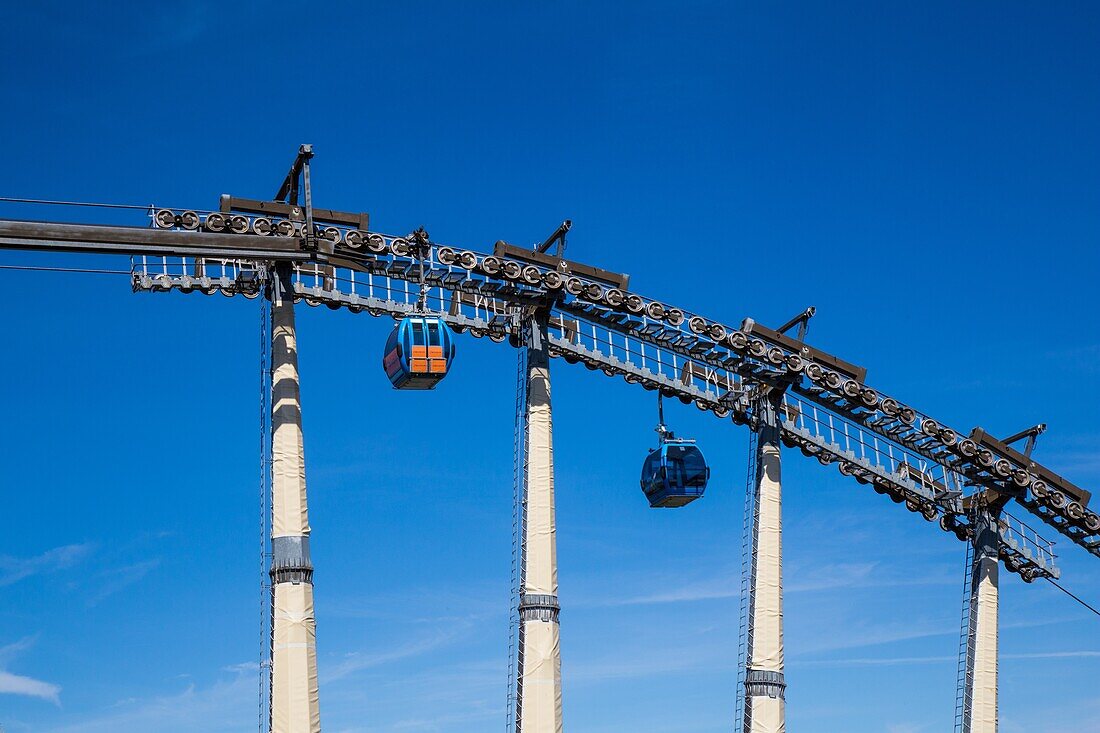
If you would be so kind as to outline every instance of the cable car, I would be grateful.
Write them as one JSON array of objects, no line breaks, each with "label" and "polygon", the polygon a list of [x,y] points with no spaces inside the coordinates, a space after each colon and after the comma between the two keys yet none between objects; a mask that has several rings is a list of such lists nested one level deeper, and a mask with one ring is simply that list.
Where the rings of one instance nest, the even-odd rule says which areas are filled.
[{"label": "cable car", "polygon": [[677,438],[663,423],[663,409],[659,396],[660,423],[657,428],[659,439],[658,447],[651,450],[643,465],[640,484],[652,508],[673,508],[683,506],[703,496],[710,474],[710,469],[694,439]]},{"label": "cable car", "polygon": [[407,316],[399,322],[389,336],[384,352],[383,367],[395,389],[432,390],[447,374],[455,356],[454,336],[450,329],[440,318],[421,314]]}]

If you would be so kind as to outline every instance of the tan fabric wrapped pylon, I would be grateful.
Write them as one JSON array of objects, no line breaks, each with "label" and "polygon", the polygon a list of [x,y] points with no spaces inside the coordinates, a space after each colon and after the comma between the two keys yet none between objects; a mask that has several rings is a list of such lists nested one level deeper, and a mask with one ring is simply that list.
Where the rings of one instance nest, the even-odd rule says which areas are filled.
[{"label": "tan fabric wrapped pylon", "polygon": [[537,317],[531,320],[532,336],[527,351],[526,453],[523,571],[520,605],[520,641],[522,652],[517,679],[517,730],[521,733],[563,733],[560,642],[557,597],[558,593],[552,437],[552,422],[546,320]]},{"label": "tan fabric wrapped pylon", "polygon": [[[747,662],[745,699],[746,733],[785,733],[785,697],[782,586],[781,461],[778,427],[774,424],[762,424],[757,452],[756,510],[754,538],[755,562],[752,579],[749,630],[751,641]],[[779,395],[773,395],[776,401],[761,409],[776,421]]]},{"label": "tan fabric wrapped pylon", "polygon": [[271,733],[319,733],[320,727],[315,621],[309,541],[310,529],[308,517],[295,323],[289,271],[281,268],[273,285],[272,306],[272,603]]},{"label": "tan fabric wrapped pylon", "polygon": [[969,633],[971,637],[967,661],[967,682],[965,712],[967,716],[963,730],[969,733],[996,733],[998,726],[998,615],[999,593],[999,556],[1000,544],[999,515],[1004,499],[999,499],[981,505],[975,523],[973,565],[971,569],[971,608]]},{"label": "tan fabric wrapped pylon", "polygon": [[996,733],[998,725],[998,642],[999,565],[997,558],[983,557],[978,561],[975,598],[977,602],[972,690],[970,733]]},{"label": "tan fabric wrapped pylon", "polygon": [[278,583],[274,588],[274,614],[272,707],[272,731],[279,733],[316,732],[320,730],[318,695],[319,688],[316,659],[316,637],[312,583]]}]

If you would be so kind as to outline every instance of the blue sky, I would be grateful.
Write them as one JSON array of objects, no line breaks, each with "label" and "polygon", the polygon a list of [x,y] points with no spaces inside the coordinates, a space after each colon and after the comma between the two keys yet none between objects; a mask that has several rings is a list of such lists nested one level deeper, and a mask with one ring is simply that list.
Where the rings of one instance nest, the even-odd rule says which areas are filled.
[{"label": "blue sky", "polygon": [[[1036,457],[1088,488],[1100,485],[1100,436],[1092,410],[1100,399],[1100,333],[1094,316],[1100,184],[1100,11],[1091,3],[478,3],[231,4],[182,2],[126,6],[48,2],[5,7],[0,65],[6,196],[206,207],[222,193],[270,197],[300,143],[314,143],[317,205],[366,212],[384,232],[426,227],[436,239],[485,249],[498,239],[530,244],[572,217],[571,257],[630,274],[637,290],[735,324],[747,315],[772,326],[815,304],[810,341],[868,368],[870,383],[965,431],[978,424],[1000,435],[1046,421]],[[0,546],[0,723],[6,733],[254,731],[259,623],[257,302],[195,295],[132,295],[124,277],[0,273],[5,334],[4,531]],[[434,394],[394,393],[379,366],[388,324],[365,316],[302,308],[300,333],[324,725],[331,732],[487,731],[505,725],[515,353],[507,347],[463,337],[455,370]],[[714,468],[706,499],[678,512],[649,511],[636,483],[656,415],[648,393],[555,361],[554,382],[565,719],[571,731],[709,733],[728,730],[734,703],[740,534],[747,442],[743,429],[673,404],[669,423],[699,440]],[[838,473],[788,452],[785,497],[789,713],[791,730],[908,733],[950,729],[964,548],[950,537]],[[1002,596],[1002,731],[1100,731],[1098,620],[1049,586],[1005,578]],[[1065,584],[1094,601],[1100,598],[1100,562],[1059,542]],[[136,216],[0,205],[0,215],[143,223]],[[61,262],[7,253],[1,264]]]}]

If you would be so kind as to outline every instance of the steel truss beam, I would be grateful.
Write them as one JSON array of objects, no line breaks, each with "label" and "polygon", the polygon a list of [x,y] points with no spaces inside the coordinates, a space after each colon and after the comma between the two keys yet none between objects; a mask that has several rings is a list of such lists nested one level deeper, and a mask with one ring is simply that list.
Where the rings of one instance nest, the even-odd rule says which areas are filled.
[{"label": "steel truss beam", "polygon": [[[447,311],[458,329],[502,341],[514,332],[513,311],[552,301],[559,337],[582,349],[559,348],[562,357],[671,393],[717,415],[744,421],[735,403],[747,385],[788,385],[788,428],[783,441],[890,495],[931,519],[942,513],[944,528],[965,541],[971,530],[958,502],[965,492],[990,489],[1012,498],[1075,543],[1100,557],[1100,516],[1087,509],[1088,493],[1059,478],[1054,472],[990,441],[977,429],[971,438],[864,384],[861,369],[746,319],[739,329],[608,285],[607,273],[560,272],[529,257],[522,260],[432,244],[425,276],[439,310]],[[308,248],[306,226],[300,221],[218,212],[197,217],[193,212],[156,211],[154,218],[160,229],[0,221],[0,248],[112,253],[163,257],[159,262],[135,265],[134,289],[256,294],[255,282],[239,273],[262,272],[271,261],[297,261],[297,285],[307,302],[379,314],[407,312],[419,273],[408,239],[342,226],[317,227],[312,233],[329,256]],[[1034,535],[1020,547],[1024,578],[1052,573],[1050,545]],[[230,259],[234,277],[209,277],[209,265],[224,266]],[[634,373],[641,369],[693,389],[679,389]]]},{"label": "steel truss beam", "polygon": [[[664,394],[740,424],[750,424],[753,412],[747,393],[762,380],[752,368],[740,368],[745,361],[723,369],[710,368],[688,345],[674,340],[615,338],[619,333],[607,328],[606,319],[584,319],[582,310],[555,306],[550,325],[550,355]],[[970,532],[961,498],[962,484],[945,485],[956,475],[904,447],[887,442],[858,424],[789,393],[785,398],[780,434],[783,443],[826,465],[836,464],[841,473],[871,487],[929,521],[940,519],[942,528],[969,542]],[[356,271],[328,271],[324,266],[297,265],[293,282],[296,295],[307,304],[399,318],[413,311],[418,291],[399,276],[408,268],[375,265]],[[452,281],[436,276],[428,303],[454,330],[500,342],[516,337],[520,314],[528,313],[544,302],[539,295],[520,288],[491,288],[491,294],[479,293],[470,280]],[[1005,566],[1029,580],[1042,576],[1058,577],[1051,545],[1020,521],[1006,514],[1001,525]],[[199,290],[189,274],[194,264],[182,262],[169,264],[149,263],[135,273],[134,286],[138,291]],[[230,277],[219,279],[211,288],[248,297],[253,291]],[[645,333],[646,323],[636,331]]]}]

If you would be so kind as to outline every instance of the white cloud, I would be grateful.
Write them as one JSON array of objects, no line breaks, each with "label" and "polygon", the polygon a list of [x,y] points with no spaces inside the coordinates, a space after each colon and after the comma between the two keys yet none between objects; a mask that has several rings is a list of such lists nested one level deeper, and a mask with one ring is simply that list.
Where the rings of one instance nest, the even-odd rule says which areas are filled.
[{"label": "white cloud", "polygon": [[40,574],[53,572],[71,567],[87,556],[93,549],[91,544],[75,544],[54,548],[36,557],[26,558],[16,558],[8,556],[0,556],[0,587],[7,586],[29,577]]},{"label": "white cloud", "polygon": [[361,670],[377,667],[398,660],[418,656],[455,642],[465,634],[465,628],[459,627],[452,631],[441,631],[386,651],[358,652],[347,654],[341,662],[325,668],[322,673],[323,681],[335,681]]},{"label": "white cloud", "polygon": [[178,693],[136,701],[128,700],[106,707],[102,713],[92,715],[84,719],[49,729],[45,733],[110,733],[131,730],[153,733],[188,733],[199,730],[209,733],[226,733],[255,729],[257,712],[255,703],[257,682],[253,676],[236,674],[232,679],[219,681],[202,689],[191,684]]},{"label": "white cloud", "polygon": [[114,569],[99,574],[107,580],[97,586],[96,590],[89,598],[87,602],[89,606],[94,606],[108,597],[133,584],[138,582],[150,572],[158,567],[160,563],[159,557]]},{"label": "white cloud", "polygon": [[28,637],[0,648],[0,694],[13,694],[38,698],[60,705],[59,695],[61,690],[60,686],[28,677],[14,674],[2,668],[21,652],[31,647],[36,639]]},{"label": "white cloud", "polygon": [[0,694],[13,694],[38,698],[52,702],[56,705],[60,705],[59,695],[61,688],[57,685],[27,677],[14,674],[0,670]]}]

